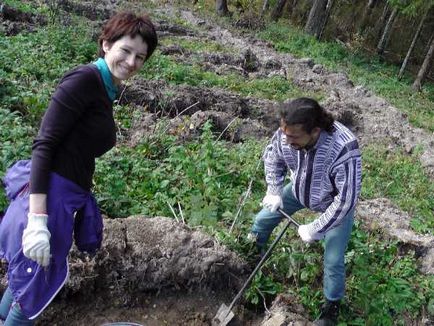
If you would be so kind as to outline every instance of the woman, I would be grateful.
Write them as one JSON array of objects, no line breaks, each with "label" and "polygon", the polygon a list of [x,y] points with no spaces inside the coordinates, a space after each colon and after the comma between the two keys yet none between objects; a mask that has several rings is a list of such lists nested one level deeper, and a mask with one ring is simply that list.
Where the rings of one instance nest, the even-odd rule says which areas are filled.
[{"label": "woman", "polygon": [[0,225],[0,257],[8,260],[8,286],[0,304],[0,317],[6,326],[32,325],[34,320],[49,304],[66,281],[68,274],[67,256],[72,244],[72,233],[79,250],[92,252],[99,248],[102,238],[102,219],[90,190],[95,167],[95,159],[115,146],[116,134],[112,104],[116,96],[119,84],[137,73],[156,48],[157,38],[154,26],[147,16],[137,16],[132,13],[120,13],[110,18],[103,28],[99,41],[99,59],[91,64],[80,66],[65,74],[52,97],[50,104],[43,118],[39,132],[33,144],[31,161],[18,161],[8,172],[4,180],[7,195],[12,200]]}]

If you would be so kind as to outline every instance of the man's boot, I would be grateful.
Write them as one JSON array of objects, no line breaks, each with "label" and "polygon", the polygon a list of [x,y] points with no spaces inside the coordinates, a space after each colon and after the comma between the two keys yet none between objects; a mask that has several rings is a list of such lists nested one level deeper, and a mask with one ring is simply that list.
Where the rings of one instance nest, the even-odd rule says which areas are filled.
[{"label": "man's boot", "polygon": [[257,240],[257,234],[251,232],[251,233],[248,234],[247,239],[254,247],[253,252],[253,256],[251,260],[251,261],[255,266],[261,260],[264,255],[266,251],[266,250],[265,246],[262,246],[258,245]]},{"label": "man's boot", "polygon": [[329,301],[327,300],[322,306],[320,315],[317,320],[314,321],[314,325],[319,326],[333,326],[337,325],[337,321],[339,313],[339,301]]}]

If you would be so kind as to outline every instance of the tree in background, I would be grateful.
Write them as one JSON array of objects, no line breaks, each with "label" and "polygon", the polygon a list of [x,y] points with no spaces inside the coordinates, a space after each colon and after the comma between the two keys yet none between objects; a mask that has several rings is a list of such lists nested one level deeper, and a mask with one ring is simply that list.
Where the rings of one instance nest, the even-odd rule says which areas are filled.
[{"label": "tree in background", "polygon": [[331,9],[333,4],[333,0],[314,0],[313,4],[310,10],[309,15],[307,22],[305,26],[305,31],[309,34],[314,35],[317,39],[321,39],[322,34],[324,30],[331,11]]},{"label": "tree in background", "polygon": [[229,12],[227,4],[227,0],[216,0],[216,11],[218,15],[223,16],[228,16],[229,14]]},{"label": "tree in background", "polygon": [[288,0],[278,0],[271,14],[271,18],[273,21],[277,21],[282,15],[283,9],[284,8],[287,1]]},{"label": "tree in background", "polygon": [[434,32],[431,37],[430,46],[428,51],[425,57],[424,61],[412,86],[413,90],[418,91],[420,91],[424,80],[430,67],[432,66],[434,54]]},{"label": "tree in background", "polygon": [[412,40],[411,44],[408,50],[405,58],[401,66],[398,76],[398,80],[400,80],[403,76],[406,67],[410,57],[413,51],[420,34],[422,30],[423,25],[428,15],[429,10],[427,10],[424,15],[420,22]]},{"label": "tree in background", "polygon": [[383,55],[388,42],[392,31],[393,25],[398,14],[398,8],[394,8],[388,19],[377,47],[377,52],[380,56]]},{"label": "tree in background", "polygon": [[368,24],[369,18],[371,16],[373,9],[378,2],[378,0],[368,0],[368,2],[366,6],[360,23],[358,32],[359,34],[363,34]]},{"label": "tree in background", "polygon": [[261,19],[265,14],[265,13],[269,7],[269,0],[264,0],[263,3],[260,15]]}]

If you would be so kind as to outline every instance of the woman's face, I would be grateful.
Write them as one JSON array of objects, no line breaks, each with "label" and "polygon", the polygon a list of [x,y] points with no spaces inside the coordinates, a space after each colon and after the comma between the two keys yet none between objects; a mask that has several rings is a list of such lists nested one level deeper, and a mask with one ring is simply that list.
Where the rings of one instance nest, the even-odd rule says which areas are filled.
[{"label": "woman's face", "polygon": [[105,53],[104,58],[113,77],[114,83],[119,84],[122,80],[126,80],[138,72],[145,62],[148,49],[147,43],[143,40],[141,36],[137,35],[133,38],[127,34],[113,43],[103,40],[102,47]]}]

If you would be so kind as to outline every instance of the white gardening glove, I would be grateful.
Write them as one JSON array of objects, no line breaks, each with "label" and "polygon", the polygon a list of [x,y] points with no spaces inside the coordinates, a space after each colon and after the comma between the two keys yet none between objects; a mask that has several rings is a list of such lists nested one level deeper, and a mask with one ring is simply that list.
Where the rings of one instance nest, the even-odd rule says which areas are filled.
[{"label": "white gardening glove", "polygon": [[307,243],[311,243],[315,240],[312,236],[309,230],[308,225],[300,225],[298,229],[299,236],[300,236],[303,241]]},{"label": "white gardening glove", "polygon": [[283,208],[283,205],[281,196],[277,195],[268,194],[263,198],[262,205],[262,206],[266,208],[272,212],[274,212],[279,208]]},{"label": "white gardening glove", "polygon": [[298,232],[301,238],[304,242],[311,243],[315,241],[324,239],[325,234],[317,233],[313,231],[312,230],[312,222],[311,224],[305,225],[300,225],[298,229]]},{"label": "white gardening glove", "polygon": [[50,261],[50,239],[51,235],[47,227],[48,214],[42,214],[28,213],[28,223],[26,228],[23,232],[22,241],[23,254],[28,258],[35,261],[40,265],[44,267],[48,266]]}]

